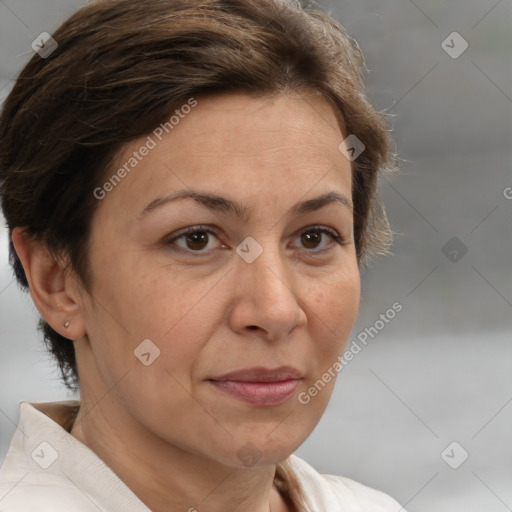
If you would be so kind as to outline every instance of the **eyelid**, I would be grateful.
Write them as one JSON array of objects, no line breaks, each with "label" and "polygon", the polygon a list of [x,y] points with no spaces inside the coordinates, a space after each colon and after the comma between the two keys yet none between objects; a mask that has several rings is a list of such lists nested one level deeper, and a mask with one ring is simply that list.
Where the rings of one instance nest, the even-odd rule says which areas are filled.
[{"label": "eyelid", "polygon": [[181,237],[190,233],[199,232],[197,231],[206,232],[215,235],[217,238],[217,234],[210,226],[202,225],[195,225],[186,227],[172,233],[164,238],[165,243],[170,243]]}]

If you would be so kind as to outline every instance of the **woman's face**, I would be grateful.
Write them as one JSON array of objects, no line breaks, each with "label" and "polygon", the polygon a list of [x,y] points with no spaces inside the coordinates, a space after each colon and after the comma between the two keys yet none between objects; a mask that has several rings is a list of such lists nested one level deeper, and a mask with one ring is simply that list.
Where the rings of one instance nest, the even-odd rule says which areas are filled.
[{"label": "woman's face", "polygon": [[151,439],[159,439],[182,450],[230,465],[274,464],[284,459],[306,439],[324,412],[335,382],[325,378],[318,393],[308,401],[298,399],[331,369],[343,350],[358,310],[360,283],[353,237],[350,163],[337,148],[344,138],[330,105],[322,98],[284,95],[265,99],[240,94],[197,98],[197,105],[170,128],[158,130],[125,147],[113,168],[112,175],[133,157],[128,172],[100,201],[92,222],[90,260],[92,277],[91,298],[84,294],[82,304],[87,335],[76,343],[83,397],[99,401],[106,392],[111,403],[109,423],[120,426],[133,425]]}]

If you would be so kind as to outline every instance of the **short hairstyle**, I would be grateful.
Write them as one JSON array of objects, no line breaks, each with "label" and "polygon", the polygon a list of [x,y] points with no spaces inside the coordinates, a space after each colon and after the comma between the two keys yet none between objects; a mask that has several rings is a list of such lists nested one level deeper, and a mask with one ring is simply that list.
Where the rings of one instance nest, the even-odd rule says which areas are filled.
[{"label": "short hairstyle", "polygon": [[[215,93],[243,92],[261,96],[298,92],[319,94],[330,103],[339,120],[343,119],[348,134],[354,134],[366,148],[352,164],[355,245],[358,263],[367,255],[384,252],[390,242],[390,232],[385,213],[377,194],[378,174],[392,168],[393,157],[389,135],[383,115],[372,107],[364,91],[364,59],[358,47],[338,22],[310,1],[270,0],[101,0],[86,5],[61,25],[53,35],[58,45],[51,55],[34,55],[22,70],[2,107],[0,118],[0,174],[1,202],[9,233],[10,261],[19,284],[26,289],[29,285],[12,243],[11,232],[16,227],[23,227],[27,234],[44,243],[53,255],[64,257],[87,291],[91,280],[88,258],[91,220],[98,202],[93,192],[111,173],[112,163],[124,144],[150,133],[190,98]],[[65,385],[72,390],[80,389],[73,343],[53,330],[42,318],[39,323],[48,349],[58,363]]]}]

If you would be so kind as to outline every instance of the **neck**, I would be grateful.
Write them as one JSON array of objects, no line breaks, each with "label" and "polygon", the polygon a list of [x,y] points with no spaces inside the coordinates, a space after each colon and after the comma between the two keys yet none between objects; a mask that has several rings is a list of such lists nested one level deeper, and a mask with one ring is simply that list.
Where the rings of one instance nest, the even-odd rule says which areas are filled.
[{"label": "neck", "polygon": [[273,485],[276,466],[252,468],[229,466],[182,449],[154,435],[131,416],[109,394],[102,400],[89,404],[84,396],[81,402],[81,407],[71,431],[72,435],[95,452],[152,512],[193,511],[224,512],[236,511],[253,512],[281,512],[289,510]]}]

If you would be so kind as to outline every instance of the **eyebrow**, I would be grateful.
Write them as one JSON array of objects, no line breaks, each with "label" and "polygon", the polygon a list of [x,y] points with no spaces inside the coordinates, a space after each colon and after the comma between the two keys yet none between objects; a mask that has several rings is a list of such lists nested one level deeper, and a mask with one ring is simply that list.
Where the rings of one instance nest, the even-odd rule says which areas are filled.
[{"label": "eyebrow", "polygon": [[[183,190],[167,196],[159,197],[150,202],[141,212],[137,219],[140,220],[146,216],[149,212],[153,211],[162,206],[179,200],[192,199],[211,211],[226,214],[230,214],[242,219],[247,219],[249,210],[239,202],[218,195],[190,190]],[[302,215],[316,211],[331,204],[339,203],[346,207],[351,213],[353,210],[353,204],[347,196],[334,192],[328,192],[317,197],[299,202],[290,209],[291,215]]]}]

